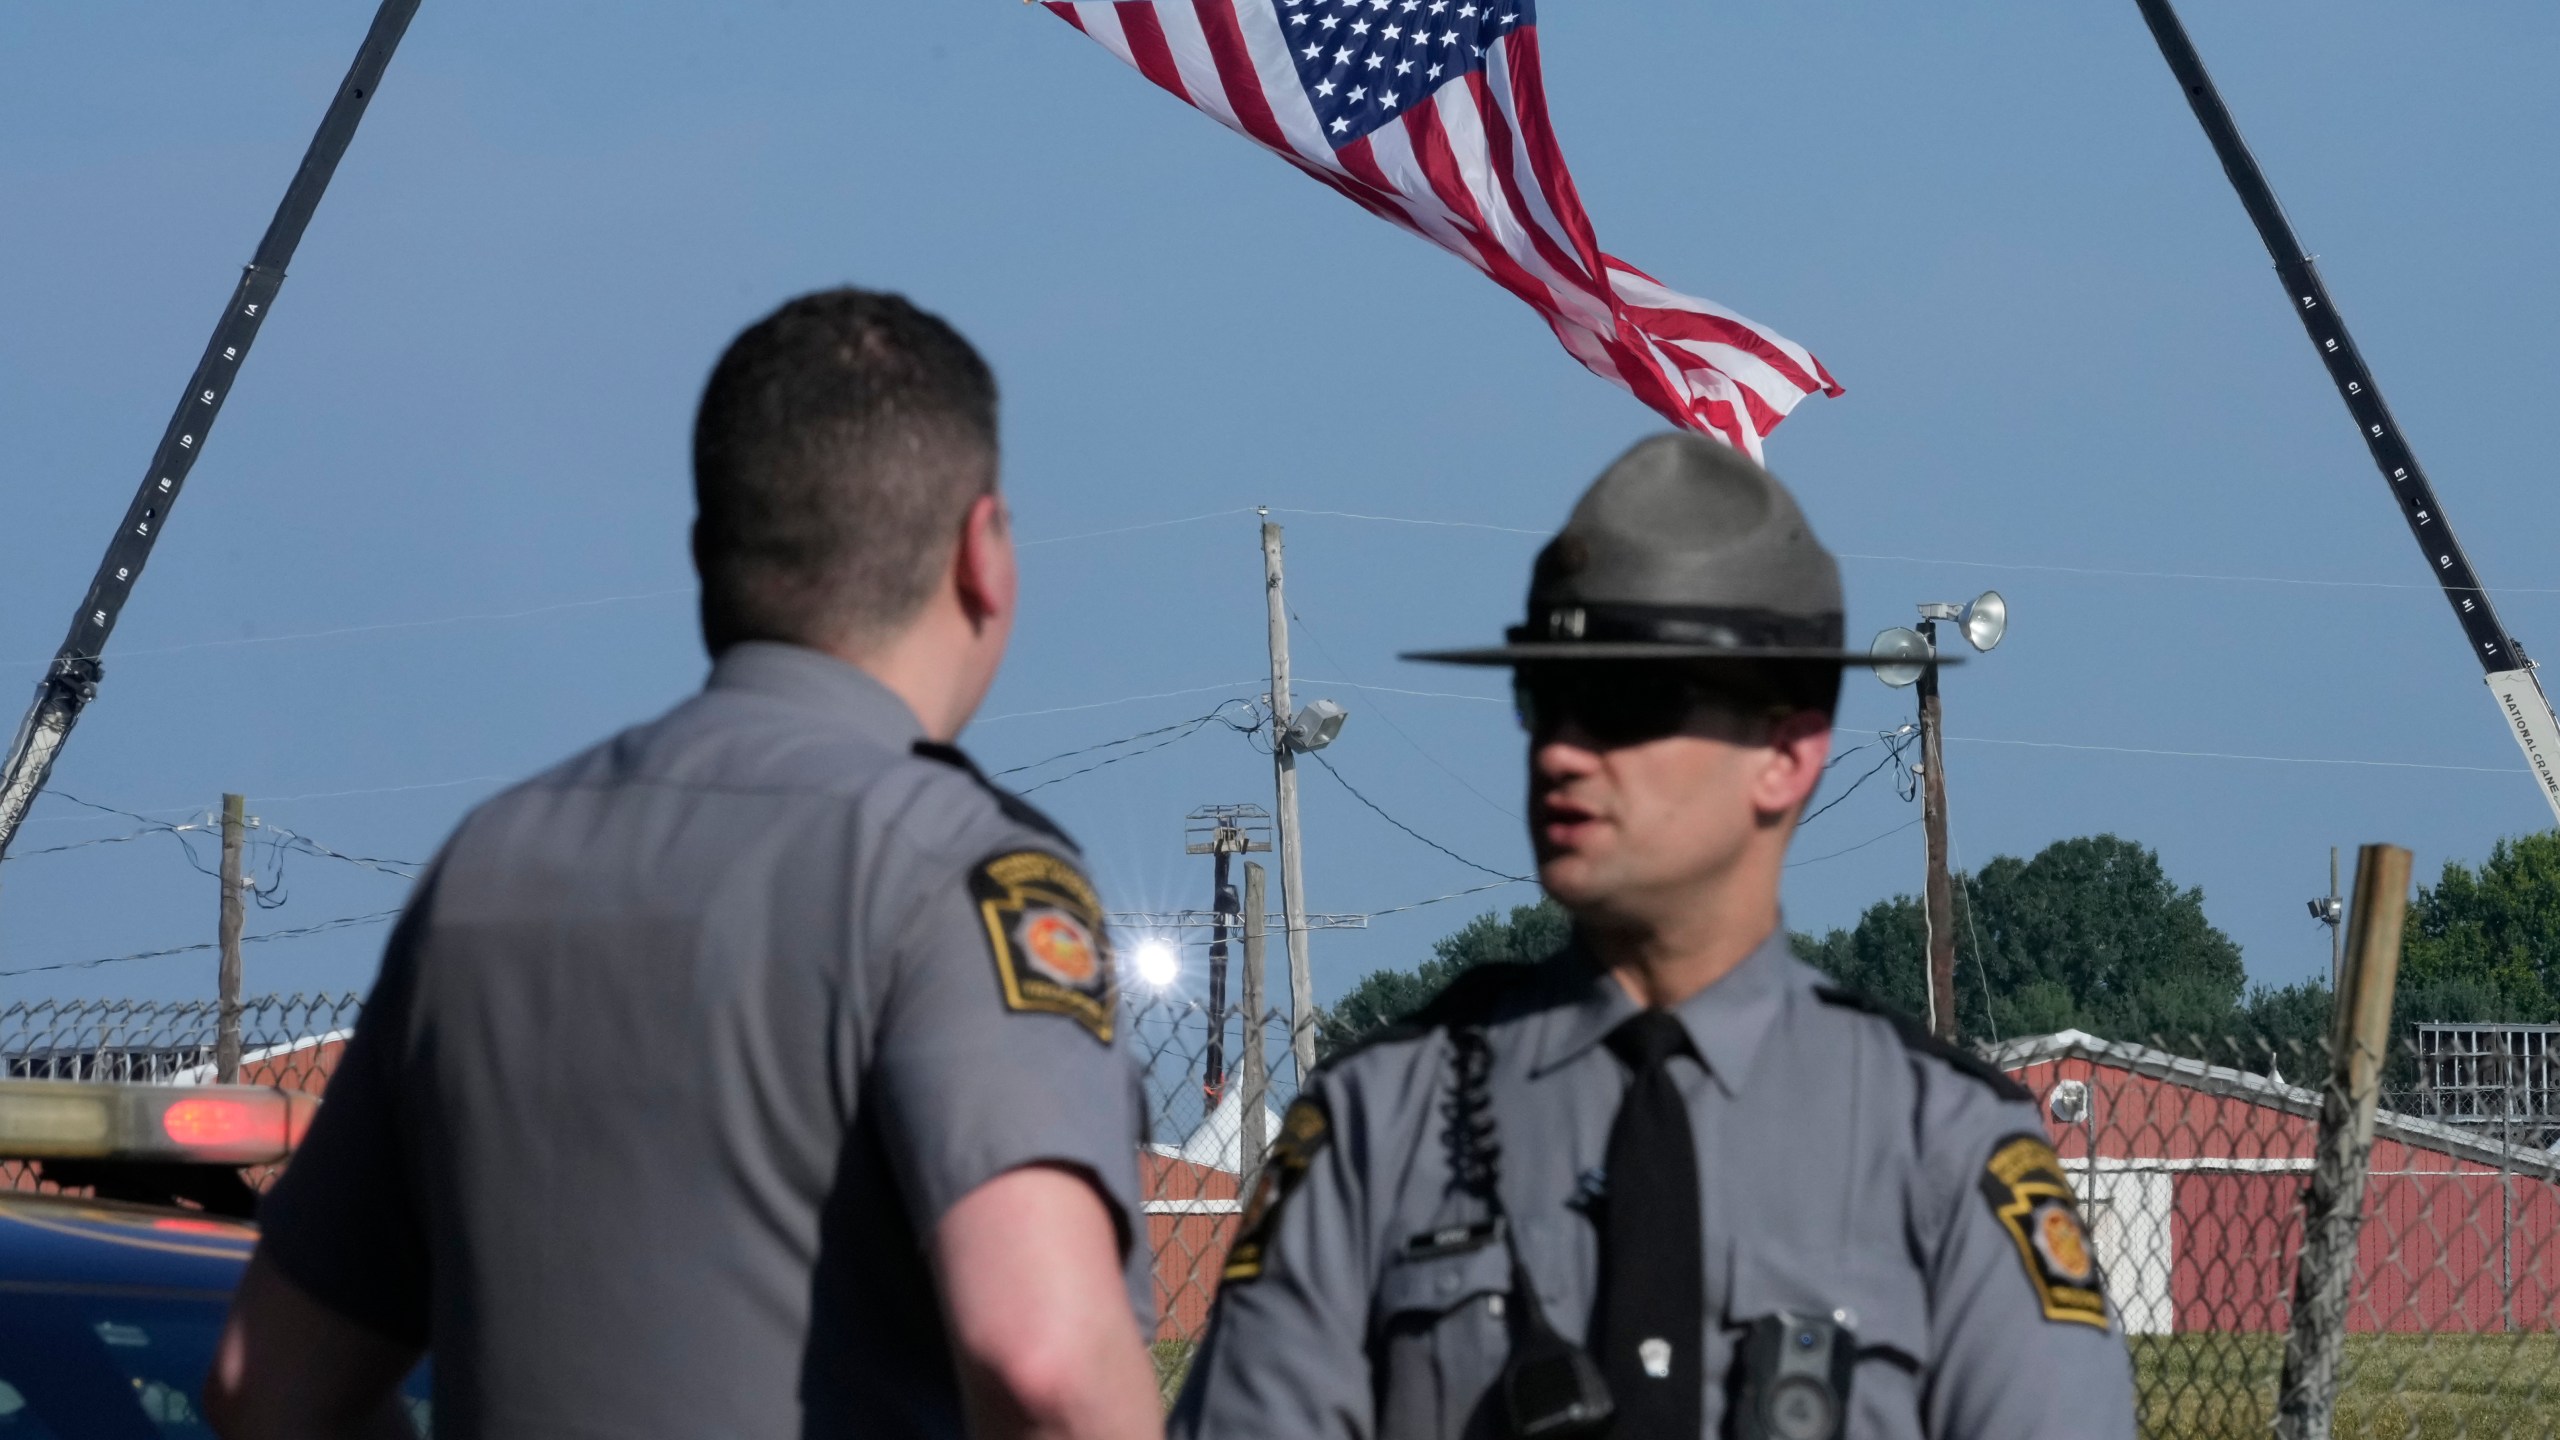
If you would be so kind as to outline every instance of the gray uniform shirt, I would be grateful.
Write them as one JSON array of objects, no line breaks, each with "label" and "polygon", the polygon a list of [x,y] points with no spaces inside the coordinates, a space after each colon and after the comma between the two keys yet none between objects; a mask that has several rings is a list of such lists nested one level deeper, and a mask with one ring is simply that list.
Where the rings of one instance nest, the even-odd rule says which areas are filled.
[{"label": "gray uniform shirt", "polygon": [[316,1124],[264,1210],[267,1253],[322,1303],[382,1333],[432,1346],[438,1436],[796,1437],[961,1434],[956,1387],[921,1241],[956,1199],[1010,1168],[1052,1161],[1088,1175],[1118,1219],[1141,1320],[1151,1301],[1136,1169],[1142,1107],[1136,1069],[1115,1037],[1116,983],[1098,906],[1064,837],[949,751],[926,746],[907,707],[863,672],[812,651],[759,642],[727,651],[699,696],[483,806],[465,821],[413,898]]},{"label": "gray uniform shirt", "polygon": [[[2130,1440],[2134,1430],[2131,1361],[2033,1103],[1993,1072],[1976,1073],[1887,1018],[1847,1002],[1789,952],[1782,932],[1676,1012],[1697,1052],[1670,1062],[1693,1121],[1702,1188],[1705,1434],[1723,1434],[1737,1344],[1751,1320],[1780,1311],[1844,1316],[1860,1343],[1847,1434],[1857,1440]],[[1176,1437],[1229,1440],[1251,1437],[1487,1437],[1503,1433],[1494,1383],[1511,1347],[1511,1256],[1485,1225],[1486,1206],[1454,1183],[1448,1104],[1453,1076],[1447,1027],[1415,1024],[1328,1066],[1288,1117],[1172,1423]],[[1498,1192],[1546,1319],[1569,1340],[1586,1336],[1600,1260],[1591,1207],[1606,1188],[1600,1166],[1629,1073],[1602,1042],[1636,1008],[1620,987],[1573,952],[1480,978],[1473,1007],[1489,1017],[1490,1099],[1500,1144]]]}]

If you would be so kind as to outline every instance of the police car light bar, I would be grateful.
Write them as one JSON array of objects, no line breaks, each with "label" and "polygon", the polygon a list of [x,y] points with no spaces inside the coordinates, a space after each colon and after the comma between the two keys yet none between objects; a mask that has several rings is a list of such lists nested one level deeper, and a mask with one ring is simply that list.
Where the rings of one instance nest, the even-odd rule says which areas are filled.
[{"label": "police car light bar", "polygon": [[0,1080],[0,1158],[180,1163],[237,1166],[272,1164],[286,1159],[307,1129],[319,1102],[314,1096],[274,1087],[132,1085]]}]

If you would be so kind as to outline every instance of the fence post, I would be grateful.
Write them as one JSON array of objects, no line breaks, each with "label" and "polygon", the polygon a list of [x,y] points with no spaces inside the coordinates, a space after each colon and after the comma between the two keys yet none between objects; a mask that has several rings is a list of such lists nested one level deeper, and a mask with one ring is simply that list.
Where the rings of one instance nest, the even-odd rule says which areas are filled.
[{"label": "fence post", "polygon": [[1263,1129],[1267,1087],[1265,969],[1267,910],[1264,867],[1247,860],[1245,871],[1240,1010],[1243,1016],[1238,1100],[1240,1126],[1238,1196],[1251,1196],[1268,1141]]},{"label": "fence post", "polygon": [[2347,1308],[2358,1266],[2358,1233],[2379,1095],[2384,1073],[2412,864],[2411,852],[2391,845],[2366,845],[2359,854],[2343,984],[2333,1001],[2330,1066],[2324,1087],[2313,1175],[2303,1198],[2304,1227],[2279,1394],[2276,1433],[2278,1440],[2328,1440],[2340,1380]]}]

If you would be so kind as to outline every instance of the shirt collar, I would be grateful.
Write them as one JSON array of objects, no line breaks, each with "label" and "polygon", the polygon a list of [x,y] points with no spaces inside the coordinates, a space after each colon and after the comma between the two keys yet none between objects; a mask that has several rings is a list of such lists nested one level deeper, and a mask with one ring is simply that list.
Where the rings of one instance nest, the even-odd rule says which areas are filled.
[{"label": "shirt collar", "polygon": [[[1731,1094],[1739,1089],[1783,1004],[1793,954],[1783,922],[1729,973],[1673,1009],[1710,1075]],[[1581,997],[1550,1012],[1536,1067],[1540,1075],[1560,1067],[1600,1043],[1614,1029],[1637,1012],[1637,1005],[1614,979],[1586,960],[1588,979]]]},{"label": "shirt collar", "polygon": [[905,702],[878,680],[856,666],[810,648],[774,641],[745,641],[732,645],[717,658],[706,688],[757,695],[801,708],[823,711],[902,750],[923,737],[923,726]]}]

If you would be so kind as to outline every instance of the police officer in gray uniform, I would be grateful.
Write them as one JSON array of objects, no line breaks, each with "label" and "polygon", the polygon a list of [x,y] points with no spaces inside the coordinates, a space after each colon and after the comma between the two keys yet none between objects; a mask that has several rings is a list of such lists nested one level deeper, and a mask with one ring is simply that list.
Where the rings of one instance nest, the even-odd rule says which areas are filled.
[{"label": "police officer in gray uniform", "polygon": [[1172,1429],[1187,1440],[1612,1435],[1621,1439],[2126,1440],[2134,1433],[2130,1360],[2071,1191],[2029,1096],[1995,1070],[1830,983],[1792,956],[1777,901],[1788,841],[1823,771],[1845,649],[1839,572],[1783,487],[1739,452],[1684,434],[1643,442],[1600,477],[1535,564],[1526,622],[1503,647],[1413,657],[1512,668],[1530,743],[1530,820],[1543,886],[1574,915],[1574,942],[1548,961],[1473,970],[1413,1019],[1321,1070],[1289,1112],[1248,1210]]},{"label": "police officer in gray uniform", "polygon": [[700,695],[478,808],[420,882],[313,1131],[264,1209],[265,1234],[229,1324],[207,1400],[231,1439],[347,1432],[431,1349],[438,1436],[754,1437],[1160,1434],[1159,1400],[1145,1345],[1150,1278],[1136,1167],[1143,1101],[1117,1026],[1114,958],[1098,899],[1069,838],[949,746],[991,684],[1017,606],[1013,553],[997,478],[994,380],[961,336],[895,297],[844,290],[797,299],[738,338],[710,378],[696,426],[696,553],[713,673]]}]

